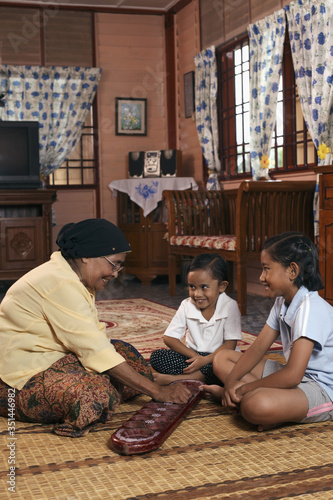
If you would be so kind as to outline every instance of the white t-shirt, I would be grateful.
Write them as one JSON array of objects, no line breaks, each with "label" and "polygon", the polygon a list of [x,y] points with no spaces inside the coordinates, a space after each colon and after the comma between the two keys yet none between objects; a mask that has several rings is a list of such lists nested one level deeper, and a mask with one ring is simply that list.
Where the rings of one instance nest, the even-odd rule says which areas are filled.
[{"label": "white t-shirt", "polygon": [[301,287],[296,294],[288,308],[283,297],[277,297],[267,320],[267,324],[276,331],[279,331],[283,348],[284,357],[288,360],[294,342],[301,337],[305,337],[311,339],[314,343],[314,347],[307,366],[305,373],[320,384],[328,394],[333,402],[333,307],[320,297],[317,291],[309,291],[306,287]]},{"label": "white t-shirt", "polygon": [[241,329],[241,318],[237,302],[229,297],[223,292],[218,298],[214,314],[209,321],[204,318],[201,311],[190,298],[183,300],[180,306],[164,334],[164,335],[182,340],[185,334],[185,339],[187,347],[194,349],[195,351],[212,353],[218,348],[227,340],[241,340],[242,336]]}]

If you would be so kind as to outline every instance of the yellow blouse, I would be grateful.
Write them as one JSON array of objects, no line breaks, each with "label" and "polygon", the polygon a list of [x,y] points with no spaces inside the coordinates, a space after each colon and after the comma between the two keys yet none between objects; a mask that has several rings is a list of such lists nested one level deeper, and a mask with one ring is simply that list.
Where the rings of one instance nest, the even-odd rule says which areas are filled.
[{"label": "yellow blouse", "polygon": [[19,389],[34,375],[49,368],[53,363],[69,353],[74,353],[88,371],[101,373],[122,363],[124,359],[114,348],[107,337],[105,324],[99,322],[95,305],[95,296],[80,282],[79,278],[59,252],[54,252],[49,261],[34,269],[21,278],[9,289],[0,306],[0,378],[10,386]]}]

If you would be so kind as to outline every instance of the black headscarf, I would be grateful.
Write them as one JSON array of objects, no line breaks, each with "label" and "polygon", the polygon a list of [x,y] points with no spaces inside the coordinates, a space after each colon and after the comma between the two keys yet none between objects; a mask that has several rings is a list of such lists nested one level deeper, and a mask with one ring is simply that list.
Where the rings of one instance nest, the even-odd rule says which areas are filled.
[{"label": "black headscarf", "polygon": [[59,232],[56,242],[60,249],[62,255],[66,258],[70,258],[74,259],[83,257],[88,258],[98,257],[132,251],[125,237],[118,227],[105,219],[94,218],[81,221],[77,223],[68,223]]}]

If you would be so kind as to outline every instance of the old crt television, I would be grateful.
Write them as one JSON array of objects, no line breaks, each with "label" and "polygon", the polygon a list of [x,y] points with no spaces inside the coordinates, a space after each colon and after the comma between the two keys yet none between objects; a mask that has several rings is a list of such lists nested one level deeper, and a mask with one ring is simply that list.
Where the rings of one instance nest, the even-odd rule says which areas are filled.
[{"label": "old crt television", "polygon": [[0,121],[0,189],[28,189],[39,188],[41,184],[40,179],[39,156],[39,121]]}]

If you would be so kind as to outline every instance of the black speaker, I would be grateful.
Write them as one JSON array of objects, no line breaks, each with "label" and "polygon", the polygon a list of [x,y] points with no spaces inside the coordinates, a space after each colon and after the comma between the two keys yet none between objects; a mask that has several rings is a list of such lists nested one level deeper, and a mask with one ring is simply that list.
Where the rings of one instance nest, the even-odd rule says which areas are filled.
[{"label": "black speaker", "polygon": [[143,151],[140,151],[136,152],[129,152],[129,177],[132,178],[142,178],[143,176],[144,164],[144,157],[145,153]]},{"label": "black speaker", "polygon": [[161,153],[160,161],[161,177],[173,177],[180,176],[181,174],[182,154],[180,150],[174,150],[168,149],[170,150],[162,150]]}]

